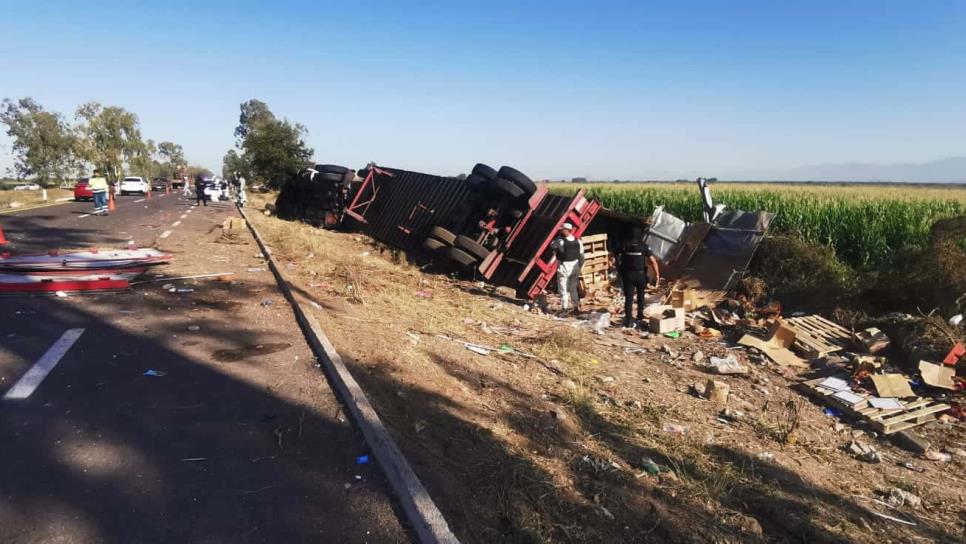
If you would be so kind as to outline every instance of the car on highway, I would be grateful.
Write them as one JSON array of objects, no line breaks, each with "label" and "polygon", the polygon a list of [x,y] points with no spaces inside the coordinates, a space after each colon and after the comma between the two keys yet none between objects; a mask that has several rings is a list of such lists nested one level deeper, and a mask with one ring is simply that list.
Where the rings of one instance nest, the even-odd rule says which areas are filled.
[{"label": "car on highway", "polygon": [[88,200],[93,200],[93,193],[89,185],[89,178],[80,178],[75,184],[73,189],[75,201]]},{"label": "car on highway", "polygon": [[39,190],[42,188],[38,184],[34,183],[25,184],[19,185],[14,188],[15,191],[30,190]]},{"label": "car on highway", "polygon": [[149,183],[142,177],[136,176],[127,176],[120,183],[118,190],[121,195],[126,195],[130,193],[139,193],[145,196],[150,189]]},{"label": "car on highway", "polygon": [[169,180],[166,178],[154,178],[151,183],[151,187],[152,191],[166,191],[169,186]]},{"label": "car on highway", "polygon": [[177,177],[172,179],[171,184],[172,189],[176,189],[181,188],[185,185],[185,181],[184,178]]}]

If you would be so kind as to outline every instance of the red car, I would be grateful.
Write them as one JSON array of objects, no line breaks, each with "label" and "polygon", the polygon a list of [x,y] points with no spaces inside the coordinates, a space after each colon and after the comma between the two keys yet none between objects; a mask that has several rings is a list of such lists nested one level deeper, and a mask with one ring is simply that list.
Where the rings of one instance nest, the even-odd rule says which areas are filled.
[{"label": "red car", "polygon": [[83,178],[78,180],[74,187],[74,201],[87,200],[93,200],[93,194],[89,184],[89,178]]}]

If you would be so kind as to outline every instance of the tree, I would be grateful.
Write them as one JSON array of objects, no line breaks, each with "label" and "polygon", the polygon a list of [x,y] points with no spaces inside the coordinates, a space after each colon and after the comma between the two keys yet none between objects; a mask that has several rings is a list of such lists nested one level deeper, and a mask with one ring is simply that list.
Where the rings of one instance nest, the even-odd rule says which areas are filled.
[{"label": "tree", "polygon": [[104,107],[96,102],[88,102],[77,109],[76,116],[81,122],[77,129],[80,139],[79,152],[84,159],[103,171],[111,181],[116,181],[122,176],[125,162],[130,163],[139,159],[145,151],[145,146],[141,139],[138,116],[120,107]]},{"label": "tree", "polygon": [[198,175],[207,176],[211,176],[213,173],[207,168],[195,165],[189,165],[185,167],[185,172],[189,179],[195,179]]},{"label": "tree", "polygon": [[[271,186],[279,186],[284,179],[292,177],[302,168],[311,165],[313,153],[304,140],[307,130],[303,125],[276,118],[265,103],[254,98],[240,105],[239,124],[234,133],[238,139],[236,146],[242,151],[241,155],[236,154],[239,165],[245,165],[243,171],[247,172],[252,179],[266,182]],[[226,154],[226,161],[236,159]]]},{"label": "tree", "polygon": [[239,125],[235,128],[235,135],[238,140],[236,145],[240,148],[242,143],[249,133],[259,125],[263,123],[275,120],[275,117],[268,107],[266,103],[256,99],[251,99],[240,105]]},{"label": "tree", "polygon": [[223,158],[222,176],[227,179],[231,177],[237,171],[247,178],[251,177],[249,169],[249,166],[243,157],[238,154],[235,149],[229,149]]},{"label": "tree", "polygon": [[301,168],[311,165],[313,150],[307,147],[303,137],[307,131],[304,126],[286,121],[271,120],[248,133],[243,142],[244,157],[254,178],[267,182],[269,186],[278,187],[285,178],[294,176]]},{"label": "tree", "polygon": [[187,165],[184,155],[182,146],[169,141],[165,141],[158,144],[158,153],[164,160],[163,168],[167,171],[167,175],[172,175],[177,176],[183,173]]},{"label": "tree", "polygon": [[0,111],[0,121],[8,126],[7,135],[13,139],[12,151],[15,157],[15,169],[19,178],[35,176],[40,184],[47,185],[53,181],[66,179],[75,164],[73,154],[75,146],[74,138],[69,126],[60,114],[46,111],[33,98],[23,98],[15,102],[6,98]]},{"label": "tree", "polygon": [[156,170],[155,166],[158,162],[153,158],[157,150],[154,142],[149,139],[145,141],[139,141],[130,154],[129,165],[133,170],[132,174],[137,174],[151,178]]}]

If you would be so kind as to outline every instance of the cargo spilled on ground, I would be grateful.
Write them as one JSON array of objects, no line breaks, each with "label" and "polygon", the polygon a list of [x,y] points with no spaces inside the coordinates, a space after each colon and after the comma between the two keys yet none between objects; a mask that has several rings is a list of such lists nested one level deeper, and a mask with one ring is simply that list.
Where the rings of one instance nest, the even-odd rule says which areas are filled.
[{"label": "cargo spilled on ground", "polygon": [[[572,541],[591,542],[758,540],[806,539],[812,542],[956,539],[962,532],[962,492],[939,482],[966,478],[961,459],[940,465],[875,438],[875,433],[825,415],[822,407],[790,387],[796,381],[752,351],[730,349],[728,343],[686,332],[674,340],[663,335],[631,336],[609,331],[597,336],[586,322],[564,321],[539,313],[509,290],[459,278],[451,268],[379,243],[360,233],[321,230],[255,213],[252,218],[315,311],[318,318],[459,536],[466,542]],[[922,431],[936,450],[963,448],[966,438],[960,425],[946,425]],[[717,377],[707,370],[712,357],[724,359],[732,354],[747,373]],[[727,384],[729,400],[725,406],[708,399],[708,381]],[[871,444],[884,462],[868,465],[848,449]],[[588,310],[616,312],[612,296],[588,301]],[[274,195],[257,195],[251,203],[259,209],[274,201]],[[736,325],[725,332],[732,342],[750,328]],[[921,500],[916,509],[902,502],[905,492]],[[890,515],[916,525],[887,520],[878,514]]]}]

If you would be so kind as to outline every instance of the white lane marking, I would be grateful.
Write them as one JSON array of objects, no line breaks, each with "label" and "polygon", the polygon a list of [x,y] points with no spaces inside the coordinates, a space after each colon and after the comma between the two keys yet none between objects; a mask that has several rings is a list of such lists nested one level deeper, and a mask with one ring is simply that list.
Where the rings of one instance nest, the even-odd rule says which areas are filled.
[{"label": "white lane marking", "polygon": [[84,332],[84,328],[78,328],[67,330],[27,372],[21,378],[4,396],[4,400],[25,399],[31,395],[71,347]]},{"label": "white lane marking", "polygon": [[176,227],[180,225],[181,223],[180,219],[172,224],[172,227]]},{"label": "white lane marking", "polygon": [[187,217],[187,213],[180,215],[180,219],[185,219]]},{"label": "white lane marking", "polygon": [[85,218],[90,216],[92,214],[81,214],[83,215],[79,215],[78,218]]},{"label": "white lane marking", "polygon": [[145,200],[145,198],[140,198],[142,199],[135,200],[134,203],[138,203],[146,201]]},{"label": "white lane marking", "polygon": [[173,232],[169,230],[166,230],[161,234],[159,238],[167,238]]}]

